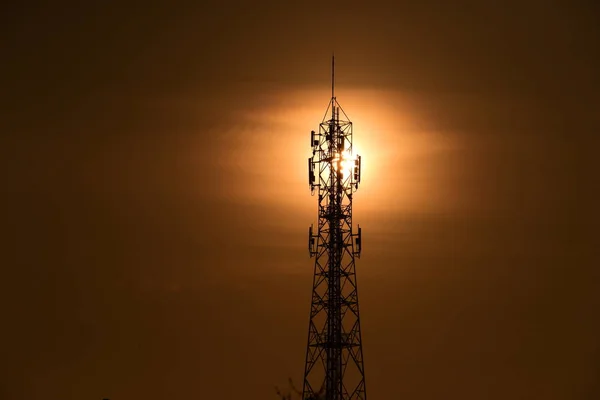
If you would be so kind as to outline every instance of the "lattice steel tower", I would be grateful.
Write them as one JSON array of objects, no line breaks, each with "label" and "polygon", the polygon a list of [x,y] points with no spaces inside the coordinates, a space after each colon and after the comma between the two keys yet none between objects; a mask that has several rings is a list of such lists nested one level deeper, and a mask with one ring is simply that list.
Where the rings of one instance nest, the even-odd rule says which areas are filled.
[{"label": "lattice steel tower", "polygon": [[361,252],[361,230],[359,226],[356,233],[352,231],[352,200],[360,182],[361,172],[361,157],[353,155],[352,140],[352,124],[337,101],[334,93],[335,79],[334,61],[332,57],[332,97],[318,132],[311,131],[312,156],[308,160],[309,183],[312,194],[318,193],[318,228],[316,234],[310,226],[308,244],[310,256],[315,258],[313,287],[303,389],[303,399],[347,400],[366,399],[366,395],[355,263]]}]

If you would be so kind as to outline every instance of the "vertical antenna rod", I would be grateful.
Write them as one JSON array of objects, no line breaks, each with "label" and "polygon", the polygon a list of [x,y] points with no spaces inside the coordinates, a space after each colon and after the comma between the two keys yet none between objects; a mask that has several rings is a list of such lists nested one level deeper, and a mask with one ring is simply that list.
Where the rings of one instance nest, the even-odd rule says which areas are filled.
[{"label": "vertical antenna rod", "polygon": [[330,97],[335,98],[334,93],[335,75],[335,61],[334,54],[332,54],[332,96]]}]

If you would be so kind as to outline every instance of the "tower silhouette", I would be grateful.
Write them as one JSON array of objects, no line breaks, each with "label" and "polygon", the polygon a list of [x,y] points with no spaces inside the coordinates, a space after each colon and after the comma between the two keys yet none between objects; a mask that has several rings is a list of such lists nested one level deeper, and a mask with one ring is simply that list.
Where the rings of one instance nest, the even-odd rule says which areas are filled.
[{"label": "tower silhouette", "polygon": [[318,194],[318,226],[315,233],[312,224],[309,230],[308,248],[310,256],[315,258],[308,338],[302,396],[304,400],[313,399],[338,400],[358,399],[366,400],[366,393],[355,263],[355,259],[360,257],[362,240],[360,226],[354,233],[352,223],[352,206],[353,194],[357,191],[361,176],[361,157],[353,154],[353,125],[335,98],[335,60],[332,56],[332,95],[326,112],[317,132],[311,131],[312,156],[308,160],[308,172],[311,194]]}]

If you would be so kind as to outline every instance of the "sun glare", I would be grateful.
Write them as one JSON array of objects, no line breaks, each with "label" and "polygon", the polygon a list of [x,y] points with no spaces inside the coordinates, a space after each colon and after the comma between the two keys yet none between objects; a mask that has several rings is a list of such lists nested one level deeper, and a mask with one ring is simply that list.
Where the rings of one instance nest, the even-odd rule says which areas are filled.
[{"label": "sun glare", "polygon": [[341,155],[340,159],[340,154],[336,154],[333,160],[333,164],[334,170],[340,170],[342,174],[342,178],[345,179],[350,176],[355,166],[355,161],[357,160],[357,156],[352,154],[350,151],[344,151]]}]

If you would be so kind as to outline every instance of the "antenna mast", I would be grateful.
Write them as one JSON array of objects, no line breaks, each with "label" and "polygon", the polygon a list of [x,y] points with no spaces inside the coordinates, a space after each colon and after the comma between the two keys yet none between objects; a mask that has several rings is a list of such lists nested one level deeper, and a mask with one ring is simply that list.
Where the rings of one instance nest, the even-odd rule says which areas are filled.
[{"label": "antenna mast", "polygon": [[332,95],[332,99],[335,99],[334,91],[335,77],[335,57],[333,53],[332,55]]},{"label": "antenna mast", "polygon": [[[332,99],[317,132],[311,131],[312,156],[308,160],[309,185],[312,193],[318,192],[318,226],[316,232],[309,228],[308,247],[310,256],[315,258],[310,318],[303,387],[303,400],[323,399],[328,400],[366,400],[366,395],[355,264],[355,259],[360,257],[362,240],[361,227],[353,232],[352,221],[352,199],[359,186],[361,171],[361,157],[353,155],[352,144],[352,124],[335,98],[334,87],[335,80],[334,59],[332,55]],[[331,107],[331,119],[326,119]]]}]

